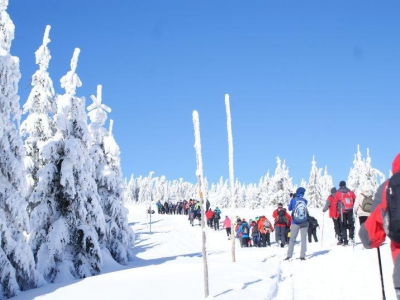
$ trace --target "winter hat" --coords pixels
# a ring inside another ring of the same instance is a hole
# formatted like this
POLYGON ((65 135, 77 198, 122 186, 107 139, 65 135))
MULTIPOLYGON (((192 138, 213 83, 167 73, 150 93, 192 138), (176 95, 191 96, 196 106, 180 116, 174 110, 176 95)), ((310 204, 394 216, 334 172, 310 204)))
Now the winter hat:
POLYGON ((244 217, 242 220, 242 222, 245 222, 246 221, 244 217))
POLYGON ((393 161, 392 166, 392 172, 393 174, 399 172, 400 170, 400 153, 398 154, 397 155, 393 161))
POLYGON ((337 190, 334 186, 331 190, 331 194, 333 194, 337 192, 337 190))
POLYGON ((306 190, 305 188, 301 187, 299 187, 296 191, 296 196, 303 196, 306 190))
POLYGON ((340 181, 339 186, 340 188, 345 187, 346 187, 346 182, 344 181, 340 181))
POLYGON ((283 207, 283 204, 282 203, 278 203, 278 207, 283 207))

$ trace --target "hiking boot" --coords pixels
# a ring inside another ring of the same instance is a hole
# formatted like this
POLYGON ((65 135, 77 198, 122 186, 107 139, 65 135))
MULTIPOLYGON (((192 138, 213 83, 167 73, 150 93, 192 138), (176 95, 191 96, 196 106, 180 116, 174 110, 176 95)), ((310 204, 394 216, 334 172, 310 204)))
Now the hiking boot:
POLYGON ((338 245, 342 245, 343 243, 343 241, 340 241, 336 244, 338 245))
POLYGON ((291 258, 292 257, 287 257, 283 260, 285 261, 289 261, 291 258))
POLYGON ((348 246, 348 241, 344 241, 343 245, 341 246, 348 246))
POLYGON ((283 242, 282 244, 281 242, 280 247, 283 248, 284 246, 283 242))
POLYGON ((304 260, 302 261, 306 260, 305 257, 300 257, 300 260, 304 260))

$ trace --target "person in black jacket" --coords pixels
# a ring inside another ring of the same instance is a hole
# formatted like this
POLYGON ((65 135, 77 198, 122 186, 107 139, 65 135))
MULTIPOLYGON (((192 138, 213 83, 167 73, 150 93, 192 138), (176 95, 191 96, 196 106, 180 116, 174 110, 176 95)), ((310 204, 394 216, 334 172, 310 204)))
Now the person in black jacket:
POLYGON ((318 221, 314 217, 310 216, 308 218, 309 225, 308 232, 308 242, 311 243, 312 241, 312 235, 313 237, 315 242, 318 242, 316 231, 317 227, 319 227, 318 221))

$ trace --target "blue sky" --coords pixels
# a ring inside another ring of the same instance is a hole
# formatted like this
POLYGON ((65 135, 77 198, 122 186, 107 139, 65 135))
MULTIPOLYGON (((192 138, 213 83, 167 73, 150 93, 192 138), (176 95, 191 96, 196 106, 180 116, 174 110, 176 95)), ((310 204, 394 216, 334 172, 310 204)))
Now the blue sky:
POLYGON ((7 10, 16 27, 15 38, 10 53, 19 57, 22 76, 19 84, 22 107, 30 91, 30 78, 37 68, 34 53, 41 44, 46 24, 51 26, 49 47, 52 55, 49 70, 56 92, 63 93, 58 80, 70 69, 70 62, 75 46, 81 49, 77 72, 83 83, 77 94, 85 97, 89 105, 99 83, 103 86, 103 103, 113 108, 109 118, 114 119, 114 135, 121 149, 122 168, 125 177, 146 175, 153 170, 156 176, 165 175, 169 180, 181 178, 195 183, 196 168, 192 111, 199 111, 204 175, 213 183, 221 177, 228 178, 228 150, 224 94, 230 94, 233 136, 235 178, 246 183, 256 183, 269 169, 271 175, 276 168, 276 155, 285 160, 295 184, 299 184, 302 178, 308 180, 313 154, 320 168, 327 166, 336 186, 342 179, 346 180, 359 144, 364 157, 369 147, 373 166, 388 175, 392 160, 399 151, 400 73, 400 1, 265 1, 234 1, 230 0, 208 1, 118 1, 45 1, 11 0, 7 10))

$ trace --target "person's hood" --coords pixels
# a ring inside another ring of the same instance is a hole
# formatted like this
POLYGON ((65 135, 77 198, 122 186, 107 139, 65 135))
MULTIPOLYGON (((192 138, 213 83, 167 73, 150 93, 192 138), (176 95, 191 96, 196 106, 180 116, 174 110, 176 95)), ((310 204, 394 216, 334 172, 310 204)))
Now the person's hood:
POLYGON ((397 155, 393 161, 392 166, 392 172, 393 174, 399 172, 400 170, 400 153, 398 154, 397 155))

